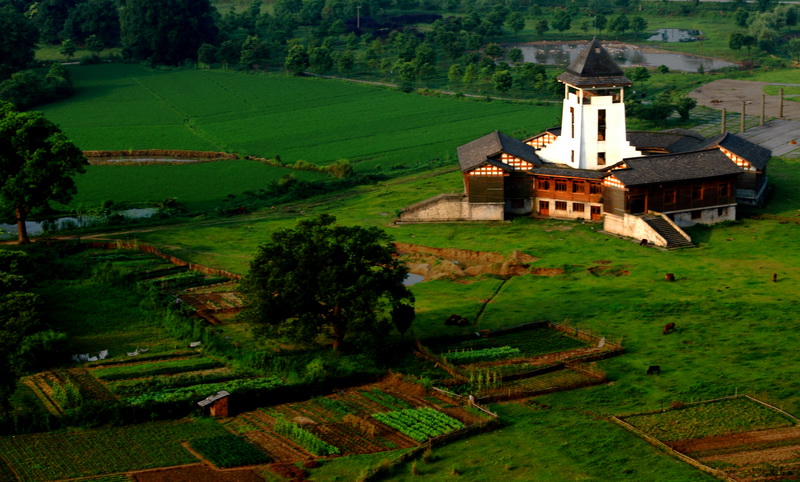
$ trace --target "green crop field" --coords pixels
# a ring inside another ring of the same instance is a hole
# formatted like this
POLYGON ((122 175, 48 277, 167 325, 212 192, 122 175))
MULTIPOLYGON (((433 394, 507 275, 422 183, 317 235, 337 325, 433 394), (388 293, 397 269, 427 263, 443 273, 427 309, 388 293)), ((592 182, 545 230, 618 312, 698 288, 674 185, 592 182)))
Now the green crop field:
MULTIPOLYGON (((11 437, 0 437, 0 461, 15 471, 21 481, 54 480, 81 477, 193 463, 199 461, 179 443, 199 438, 224 435, 228 432, 215 422, 208 420, 190 420, 178 422, 153 423, 124 427, 90 430, 78 430, 11 437)), ((0 476, 3 470, 0 463, 0 476)))
POLYGON ((66 100, 41 107, 47 116, 61 127, 80 148, 87 150, 116 150, 153 148, 225 151, 264 157, 280 156, 286 163, 301 159, 322 165, 344 158, 360 164, 362 169, 416 162, 453 155, 455 147, 497 128, 508 133, 534 133, 558 123, 560 105, 534 106, 527 104, 488 103, 447 98, 431 98, 388 90, 381 87, 320 79, 291 77, 280 74, 249 74, 226 71, 178 70, 155 70, 125 63, 70 67, 77 94, 66 100))

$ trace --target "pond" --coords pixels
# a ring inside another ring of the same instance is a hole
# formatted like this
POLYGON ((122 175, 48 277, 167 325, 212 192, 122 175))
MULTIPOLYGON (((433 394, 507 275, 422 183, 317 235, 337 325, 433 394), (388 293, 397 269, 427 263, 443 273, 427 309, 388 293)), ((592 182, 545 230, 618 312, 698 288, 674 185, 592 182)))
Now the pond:
POLYGON ((411 273, 409 273, 405 279, 403 283, 406 286, 411 286, 420 282, 424 281, 426 279, 422 276, 417 274, 411 273))
POLYGON ((698 30, 693 30, 669 28, 667 29, 658 29, 655 34, 648 38, 647 41, 662 42, 690 42, 697 41, 703 34, 698 30))
MULTIPOLYGON (((79 227, 92 226, 103 222, 105 218, 101 216, 68 216, 45 221, 26 221, 26 226, 28 235, 33 236, 39 235, 46 231, 54 231, 79 227)), ((114 213, 122 216, 128 219, 134 219, 147 218, 152 216, 159 210, 156 208, 136 208, 118 211, 114 213)), ((17 224, 0 224, 0 239, 5 238, 17 237, 17 224)))
MULTIPOLYGON (((649 48, 643 48, 635 45, 622 43, 607 43, 602 44, 618 65, 623 68, 637 66, 654 67, 665 65, 671 70, 695 72, 702 66, 705 72, 737 65, 732 62, 680 53, 660 51, 649 48)), ((515 45, 522 50, 525 62, 544 64, 549 65, 568 66, 586 46, 586 42, 561 42, 557 43, 532 43, 515 45)))

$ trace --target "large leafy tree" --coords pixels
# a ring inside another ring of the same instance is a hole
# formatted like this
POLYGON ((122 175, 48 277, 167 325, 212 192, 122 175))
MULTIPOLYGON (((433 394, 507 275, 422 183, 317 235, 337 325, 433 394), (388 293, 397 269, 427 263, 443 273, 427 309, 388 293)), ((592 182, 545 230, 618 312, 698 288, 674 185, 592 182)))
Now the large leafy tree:
POLYGON ((215 12, 209 0, 127 0, 120 13, 121 35, 124 55, 133 60, 147 60, 156 64, 178 65, 188 59, 196 59, 198 48, 204 43, 216 44, 217 31, 214 16, 215 12))
POLYGON ((18 240, 20 244, 30 243, 25 226, 25 222, 32 209, 45 206, 51 201, 63 203, 69 202, 76 190, 72 175, 84 172, 87 161, 83 154, 61 131, 56 125, 46 119, 41 112, 19 112, 10 103, 0 103, 0 211, 4 215, 15 218, 18 226, 18 240))
POLYGON ((8 78, 11 74, 27 67, 34 60, 34 52, 39 35, 37 30, 31 22, 23 15, 14 10, 11 6, 0 4, 0 81, 8 78))
POLYGON ((341 348, 346 336, 357 344, 373 342, 388 334, 391 326, 389 307, 393 313, 399 330, 409 318, 407 312, 413 301, 413 295, 403 283, 408 271, 397 259, 388 235, 379 228, 335 225, 333 216, 323 214, 316 218, 300 221, 295 229, 283 229, 272 234, 271 241, 260 246, 241 287, 249 303, 242 316, 271 334, 283 336, 295 341, 310 342, 322 335, 331 339, 334 351, 341 348))

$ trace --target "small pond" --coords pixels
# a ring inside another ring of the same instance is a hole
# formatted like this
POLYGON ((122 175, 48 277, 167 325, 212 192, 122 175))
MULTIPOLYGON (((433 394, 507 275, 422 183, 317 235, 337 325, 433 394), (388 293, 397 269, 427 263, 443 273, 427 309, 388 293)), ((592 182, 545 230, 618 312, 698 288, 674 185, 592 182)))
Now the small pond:
POLYGON ((667 29, 658 29, 655 34, 648 38, 647 41, 662 42, 690 42, 697 41, 702 34, 699 30, 693 30, 669 28, 667 29))
MULTIPOLYGON (((47 231, 54 231, 79 227, 92 226, 103 222, 105 218, 101 216, 69 216, 46 221, 27 221, 26 224, 28 235, 33 236, 42 234, 47 227, 47 231)), ((133 219, 148 218, 154 215, 158 210, 157 208, 136 208, 118 211, 114 213, 122 216, 128 219, 133 219)), ((0 238, 8 238, 17 236, 17 225, 15 224, 0 224, 0 238)))
POLYGON ((405 279, 403 283, 406 286, 411 286, 420 282, 424 281, 425 279, 423 276, 412 273, 409 273, 405 279))
MULTIPOLYGON (((717 59, 701 57, 687 54, 643 49, 635 45, 620 43, 607 43, 603 45, 620 67, 624 68, 637 66, 654 67, 665 65, 671 70, 697 72, 701 65, 706 72, 713 70, 737 65, 731 62, 717 59)), ((544 64, 549 65, 568 66, 587 45, 582 42, 565 42, 561 43, 534 43, 515 45, 522 50, 525 62, 544 64)))

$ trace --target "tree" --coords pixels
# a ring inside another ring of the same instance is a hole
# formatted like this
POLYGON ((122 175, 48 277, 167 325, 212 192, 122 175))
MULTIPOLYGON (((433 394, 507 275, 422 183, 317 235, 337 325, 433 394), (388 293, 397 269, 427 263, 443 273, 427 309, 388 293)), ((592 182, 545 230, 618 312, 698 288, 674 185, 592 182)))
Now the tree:
POLYGON ((744 35, 739 32, 735 32, 730 35, 729 42, 729 48, 732 50, 739 51, 743 47, 743 43, 744 35))
POLYGON ((484 54, 494 59, 497 59, 503 56, 504 52, 503 48, 499 44, 495 43, 489 43, 484 50, 484 54))
POLYGON ((670 69, 665 65, 662 64, 657 67, 657 71, 661 74, 665 74, 669 73, 670 69))
POLYGON ((800 38, 793 38, 788 42, 787 46, 787 50, 792 58, 796 60, 800 60, 800 38))
POLYGON ((77 49, 74 43, 71 39, 65 39, 61 44, 59 49, 59 53, 64 56, 67 60, 71 59, 74 55, 77 49))
POLYGON ((462 67, 458 64, 454 64, 449 68, 448 75, 448 79, 451 85, 458 85, 462 80, 464 73, 462 67))
POLYGON ((209 67, 214 64, 217 60, 217 47, 210 44, 204 43, 199 47, 197 56, 198 60, 198 63, 205 67, 209 67))
POLYGON ((462 78, 462 82, 466 85, 470 85, 474 83, 477 79, 478 74, 476 65, 473 62, 467 65, 462 78))
POLYGON ((630 27, 632 31, 636 33, 640 33, 645 32, 648 28, 648 23, 643 17, 637 16, 632 19, 630 27))
POLYGON ((214 22, 214 9, 209 0, 126 0, 120 12, 121 36, 124 57, 138 61, 146 60, 156 64, 178 65, 188 59, 195 60, 200 45, 204 43, 215 44, 217 35, 217 29, 214 22))
POLYGON ((595 18, 595 26, 597 29, 599 35, 605 29, 608 23, 608 20, 606 16, 601 14, 598 14, 595 18))
POLYGON ((416 81, 417 75, 417 69, 414 63, 410 62, 400 62, 396 67, 401 84, 400 86, 402 91, 407 92, 411 92, 413 83, 416 81))
POLYGON ((297 44, 290 47, 285 60, 285 68, 289 71, 295 74, 300 74, 309 68, 310 64, 309 56, 304 46, 299 44, 297 44))
POLYGON ((612 21, 610 27, 611 30, 622 35, 630 28, 630 23, 627 16, 623 12, 616 17, 612 21))
POLYGON ((12 104, 2 103, 0 107, 0 181, 0 212, 7 216, 14 215, 18 228, 18 241, 20 245, 29 243, 25 222, 33 209, 47 206, 49 202, 69 203, 76 190, 72 176, 84 172, 87 161, 83 154, 61 131, 56 125, 46 119, 41 112, 18 112, 12 104))
POLYGON ((337 52, 335 56, 335 62, 336 68, 340 75, 344 75, 350 72, 354 68, 355 64, 353 53, 349 50, 344 50, 346 51, 337 52))
POLYGON ((492 77, 495 89, 501 93, 506 93, 512 88, 513 84, 513 78, 511 74, 508 70, 502 70, 494 73, 493 77, 492 77))
POLYGON ((536 23, 535 28, 536 33, 540 36, 544 36, 545 33, 549 30, 549 26, 547 20, 543 19, 541 20, 540 20, 536 23))
POLYGON ((311 65, 317 73, 324 73, 330 70, 333 66, 333 58, 330 49, 323 47, 316 47, 311 49, 309 57, 310 63, 311 65))
POLYGON ((388 334, 392 325, 386 314, 388 310, 402 310, 400 306, 413 304, 413 295, 403 284, 408 272, 398 259, 390 237, 377 227, 346 226, 336 225, 334 216, 323 214, 315 218, 300 221, 294 229, 282 229, 273 233, 269 242, 259 246, 249 271, 240 285, 248 303, 242 314, 243 318, 261 328, 262 332, 283 336, 294 341, 309 341, 322 335, 331 339, 334 351, 342 349, 346 336, 362 347, 366 343, 376 343, 388 334))
POLYGON ((523 16, 518 12, 513 12, 507 17, 506 22, 507 26, 516 34, 523 30, 525 26, 525 20, 523 16))
POLYGON ((513 47, 507 51, 507 59, 515 64, 523 63, 524 57, 523 51, 520 48, 516 47, 513 47))
POLYGON ((240 65, 248 69, 254 68, 267 62, 269 58, 269 51, 266 43, 259 36, 248 36, 245 40, 241 47, 239 58, 240 65))
POLYGON ((734 18, 737 26, 743 27, 747 27, 747 22, 749 18, 749 12, 741 7, 736 10, 734 18))
POLYGON ((644 82, 648 80, 651 75, 648 69, 644 67, 635 67, 628 72, 627 75, 630 80, 634 82, 644 82))
POLYGON ((568 12, 564 11, 559 11, 556 15, 555 19, 552 24, 552 27, 559 32, 563 32, 571 28, 571 21, 572 19, 568 12))
POLYGON ((99 55, 99 54, 105 47, 103 41, 96 35, 92 34, 87 38, 85 42, 86 44, 86 48, 95 55, 99 55))
POLYGON ((8 5, 0 6, 0 81, 8 78, 11 74, 27 67, 34 60, 34 53, 39 36, 38 32, 30 20, 8 5))

